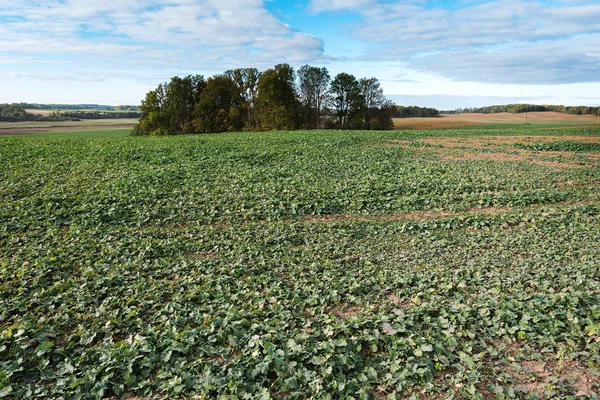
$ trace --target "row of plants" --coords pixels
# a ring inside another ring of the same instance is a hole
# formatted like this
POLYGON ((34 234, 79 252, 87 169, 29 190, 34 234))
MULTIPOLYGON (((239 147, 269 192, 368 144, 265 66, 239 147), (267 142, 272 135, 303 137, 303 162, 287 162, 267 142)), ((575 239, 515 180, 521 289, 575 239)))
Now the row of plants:
MULTIPOLYGON (((0 397, 9 398, 298 398, 419 398, 423 395, 470 398, 520 398, 584 396, 597 399, 600 356, 600 248, 599 170, 597 161, 579 169, 559 169, 524 163, 446 160, 423 152, 421 146, 389 146, 393 139, 418 140, 420 134, 395 132, 302 131, 161 138, 0 138, 0 397), (544 391, 537 394, 525 383, 542 382, 544 391), (537 377, 529 366, 534 362, 544 367, 537 377), (406 211, 424 212, 417 219, 406 211), (509 208, 477 211, 489 206, 509 208)), ((452 136, 483 136, 499 131, 495 128, 448 132, 452 136)))

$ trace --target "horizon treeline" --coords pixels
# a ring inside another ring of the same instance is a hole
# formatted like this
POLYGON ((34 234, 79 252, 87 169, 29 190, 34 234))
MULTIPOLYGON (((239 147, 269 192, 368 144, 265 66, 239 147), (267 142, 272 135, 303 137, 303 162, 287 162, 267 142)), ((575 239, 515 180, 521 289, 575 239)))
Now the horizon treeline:
POLYGON ((14 104, 0 104, 0 121, 5 122, 53 122, 72 121, 85 120, 108 119, 137 118, 141 117, 139 111, 94 111, 90 110, 86 111, 81 110, 55 111, 51 111, 48 115, 44 115, 29 113, 18 103, 14 104))
POLYGON ((397 107, 383 95, 383 91, 377 78, 357 78, 351 74, 341 73, 332 78, 327 69, 304 65, 296 71, 289 64, 279 64, 262 72, 254 68, 239 68, 215 75, 207 79, 201 75, 189 75, 185 77, 174 77, 148 93, 140 106, 141 116, 139 124, 134 128, 133 135, 164 135, 250 131, 312 129, 355 129, 380 130, 393 128, 392 118, 396 115, 397 107))
POLYGON ((135 112, 139 111, 139 106, 131 105, 119 105, 115 106, 95 104, 52 104, 34 103, 21 102, 11 104, 24 109, 53 110, 67 110, 80 111, 84 110, 88 111, 110 111, 131 112, 135 112))
POLYGON ((548 105, 522 104, 507 104, 505 105, 498 105, 473 108, 468 108, 458 109, 454 111, 443 111, 444 114, 477 113, 489 114, 496 113, 514 113, 537 112, 546 112, 550 111, 578 115, 598 115, 600 107, 580 106, 548 105))

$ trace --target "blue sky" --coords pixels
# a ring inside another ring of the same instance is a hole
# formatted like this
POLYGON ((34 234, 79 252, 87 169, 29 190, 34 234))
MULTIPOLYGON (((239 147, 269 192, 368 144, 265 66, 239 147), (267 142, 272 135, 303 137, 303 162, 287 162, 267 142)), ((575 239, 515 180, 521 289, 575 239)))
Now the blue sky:
POLYGON ((193 73, 209 76, 230 68, 252 66, 263 69, 284 61, 295 67, 307 64, 327 67, 333 75, 343 71, 362 77, 375 76, 381 80, 385 93, 400 104, 414 104, 448 109, 452 108, 514 102, 580 105, 600 105, 600 5, 598 1, 553 0, 442 1, 346 0, 145 0, 0 0, 0 102, 138 104, 146 92, 172 76, 193 73))

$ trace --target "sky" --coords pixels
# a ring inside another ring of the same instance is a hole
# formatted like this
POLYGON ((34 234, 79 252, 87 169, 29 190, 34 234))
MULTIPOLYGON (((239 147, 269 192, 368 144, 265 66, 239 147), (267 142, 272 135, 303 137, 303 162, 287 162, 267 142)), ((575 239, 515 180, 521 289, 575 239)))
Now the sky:
POLYGON ((305 64, 326 67, 332 76, 344 71, 360 77, 377 77, 388 97, 400 104, 449 109, 511 103, 600 105, 600 2, 581 0, 477 1, 411 0, 101 0, 0 0, 0 103, 8 102, 126 104, 139 104, 147 92, 176 75, 201 74, 207 77, 231 68, 254 67, 264 70, 278 63, 288 63, 297 68, 305 64))

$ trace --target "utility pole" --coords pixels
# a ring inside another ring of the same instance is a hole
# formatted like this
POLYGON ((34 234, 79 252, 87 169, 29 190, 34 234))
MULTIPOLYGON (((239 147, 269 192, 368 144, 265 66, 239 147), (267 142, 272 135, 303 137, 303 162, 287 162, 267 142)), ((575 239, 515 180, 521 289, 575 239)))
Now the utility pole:
POLYGON ((525 115, 526 113, 526 124, 528 124, 528 114, 526 111, 525 115))

